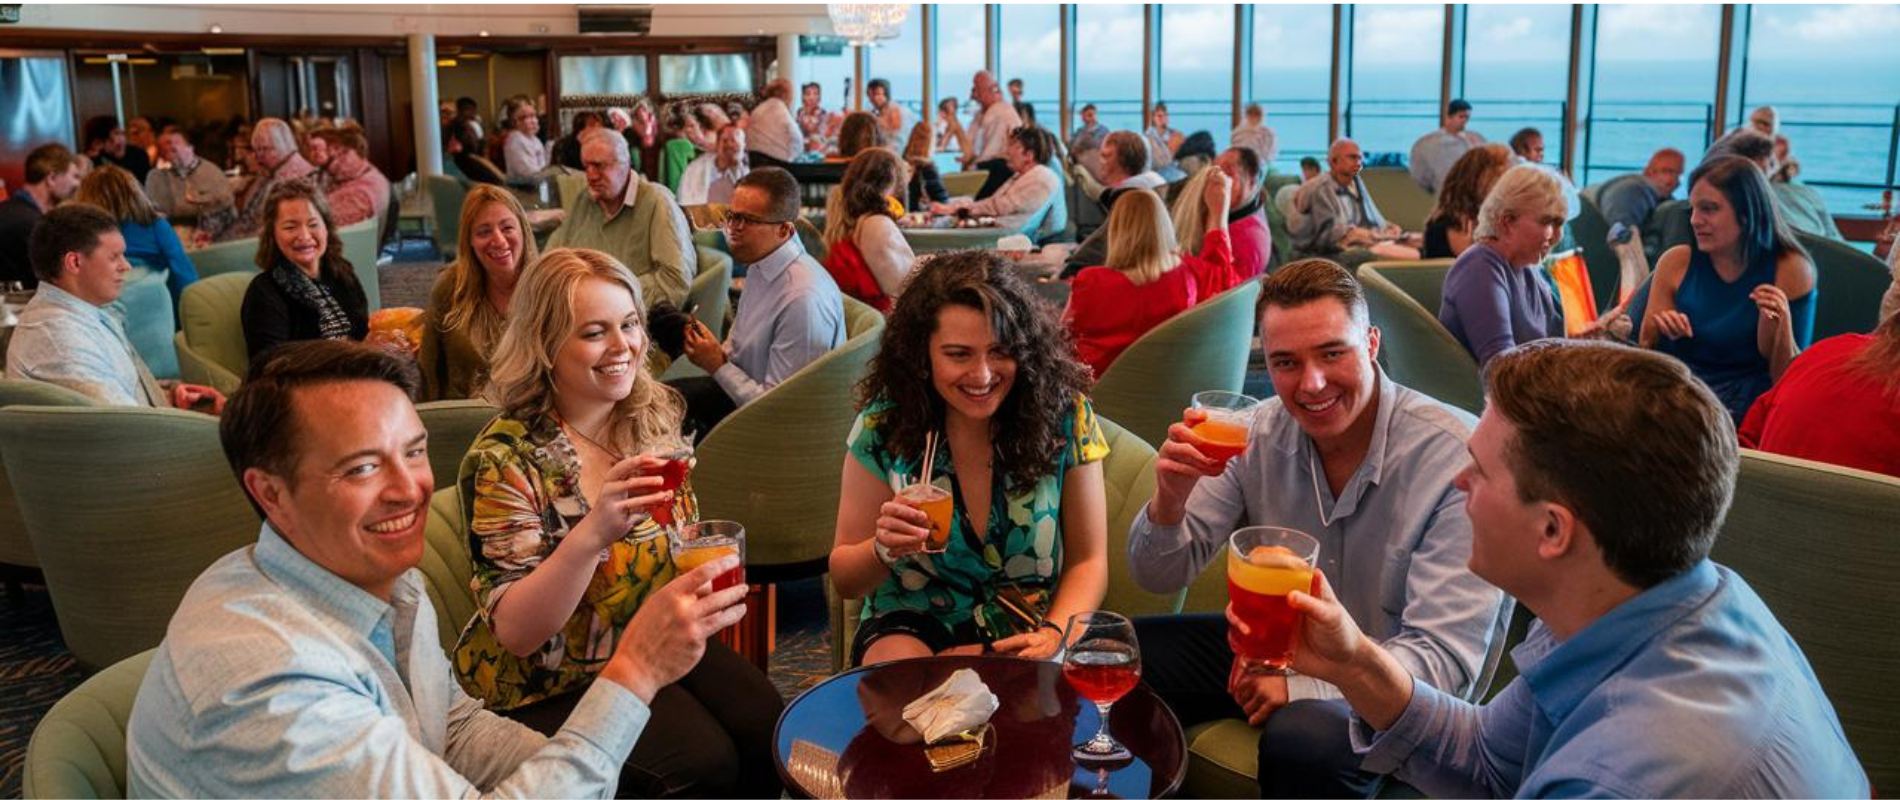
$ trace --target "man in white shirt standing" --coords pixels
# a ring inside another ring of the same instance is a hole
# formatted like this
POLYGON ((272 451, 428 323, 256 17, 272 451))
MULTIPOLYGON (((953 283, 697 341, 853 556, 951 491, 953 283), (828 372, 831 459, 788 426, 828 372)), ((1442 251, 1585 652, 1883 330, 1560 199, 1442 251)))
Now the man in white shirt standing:
POLYGON ((792 84, 788 79, 780 78, 767 83, 762 91, 763 99, 751 112, 747 134, 750 151, 775 161, 786 163, 794 161, 805 149, 805 137, 791 110, 792 84))
POLYGON ((1470 149, 1485 143, 1485 138, 1467 128, 1472 112, 1472 105, 1464 99, 1454 99, 1447 106, 1442 127, 1419 137, 1410 151, 1410 173, 1421 188, 1434 195, 1451 168, 1462 155, 1470 149))
POLYGON ((1014 174, 1008 165, 1005 152, 1010 132, 1023 125, 1012 104, 1004 102, 1002 88, 988 71, 978 71, 973 77, 971 97, 980 106, 970 125, 971 147, 962 157, 963 169, 988 170, 989 176, 975 196, 977 200, 986 199, 1014 174))
POLYGON ((711 377, 681 379, 670 383, 687 398, 687 423, 701 437, 736 407, 747 404, 846 341, 842 294, 828 272, 804 250, 794 227, 800 213, 800 189, 795 179, 782 168, 768 167, 754 170, 741 179, 732 197, 725 230, 734 260, 746 266, 747 285, 729 335, 723 345, 705 325, 696 323, 686 329, 684 356, 711 377))
MULTIPOLYGON (((224 451, 249 499, 265 518, 256 544, 226 555, 206 570, 186 593, 147 671, 126 727, 127 789, 132 797, 462 797, 489 796, 610 797, 628 754, 646 726, 654 693, 689 672, 705 651, 705 639, 742 618, 744 586, 710 592, 711 579, 738 562, 730 556, 680 575, 641 602, 617 648, 557 735, 549 738, 484 709, 462 691, 438 642, 436 614, 419 571, 433 482, 428 460, 427 433, 409 400, 416 388, 413 370, 375 347, 316 339, 284 345, 256 364, 219 423, 224 451)), ((619 508, 627 490, 618 489, 599 507, 619 508)))

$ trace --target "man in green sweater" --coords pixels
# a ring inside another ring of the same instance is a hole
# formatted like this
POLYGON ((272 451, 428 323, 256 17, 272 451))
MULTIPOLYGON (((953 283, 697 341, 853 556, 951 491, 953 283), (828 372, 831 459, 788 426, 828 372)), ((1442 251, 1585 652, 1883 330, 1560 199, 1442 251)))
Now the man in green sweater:
POLYGON ((585 131, 579 136, 590 202, 580 202, 568 210, 564 221, 547 242, 547 248, 572 247, 600 250, 623 262, 639 280, 644 301, 650 305, 663 299, 680 306, 696 273, 697 259, 685 218, 670 192, 658 184, 644 180, 630 169, 629 150, 625 139, 609 129, 597 128, 585 131))

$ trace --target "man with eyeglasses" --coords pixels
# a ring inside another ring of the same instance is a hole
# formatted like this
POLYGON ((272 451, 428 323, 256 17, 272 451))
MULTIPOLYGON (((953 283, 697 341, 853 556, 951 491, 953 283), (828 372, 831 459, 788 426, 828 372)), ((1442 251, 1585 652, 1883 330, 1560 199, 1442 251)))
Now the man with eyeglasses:
POLYGON ((643 300, 650 305, 664 300, 677 306, 683 302, 697 269, 697 258, 684 216, 670 191, 658 184, 643 179, 631 169, 627 139, 610 129, 597 126, 578 135, 590 202, 575 203, 558 229, 550 237, 545 248, 574 247, 598 250, 616 257, 639 279, 643 300))
POLYGON ((827 271, 805 251, 794 227, 800 213, 800 189, 795 179, 784 169, 766 166, 747 173, 733 192, 725 232, 734 260, 746 266, 747 283, 728 339, 722 344, 710 329, 696 322, 686 329, 685 356, 711 377, 682 379, 671 383, 687 397, 687 421, 700 437, 736 408, 745 405, 845 341, 842 294, 827 271))

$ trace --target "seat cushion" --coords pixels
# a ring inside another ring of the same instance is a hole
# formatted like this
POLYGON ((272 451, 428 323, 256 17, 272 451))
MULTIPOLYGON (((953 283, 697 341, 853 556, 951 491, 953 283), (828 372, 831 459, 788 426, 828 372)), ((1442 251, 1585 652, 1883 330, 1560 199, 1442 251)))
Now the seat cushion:
POLYGON ((1204 798, 1256 797, 1259 793, 1257 778, 1260 730, 1239 719, 1224 719, 1192 726, 1185 735, 1190 753, 1188 772, 1183 787, 1185 795, 1204 798))

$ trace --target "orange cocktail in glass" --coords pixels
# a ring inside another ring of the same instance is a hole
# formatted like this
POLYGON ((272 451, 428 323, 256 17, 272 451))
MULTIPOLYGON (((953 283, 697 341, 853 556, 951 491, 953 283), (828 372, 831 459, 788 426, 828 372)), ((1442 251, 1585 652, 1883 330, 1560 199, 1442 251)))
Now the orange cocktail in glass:
POLYGON ((1287 595, 1294 590, 1313 592, 1315 577, 1314 563, 1320 544, 1308 534, 1289 529, 1262 526, 1238 529, 1231 537, 1228 552, 1228 576, 1230 603, 1234 613, 1248 629, 1245 633, 1230 630, 1229 640, 1235 652, 1253 671, 1284 671, 1292 659, 1303 616, 1288 604, 1287 595))
POLYGON ((1201 412, 1201 418, 1189 426, 1196 438, 1195 447, 1207 458, 1220 462, 1223 468, 1228 461, 1244 452, 1252 425, 1253 416, 1259 405, 1257 399, 1238 393, 1214 390, 1196 393, 1192 399, 1192 408, 1201 412))
POLYGON ((930 484, 918 483, 907 486, 896 495, 900 502, 923 511, 929 518, 929 534, 922 552, 940 553, 946 550, 952 528, 953 498, 950 492, 930 484))
POLYGON ((740 559, 740 564, 715 577, 711 587, 716 591, 744 584, 744 529, 739 523, 725 520, 709 520, 686 525, 681 530, 680 537, 673 543, 673 555, 676 568, 681 574, 726 555, 737 555, 740 559))

